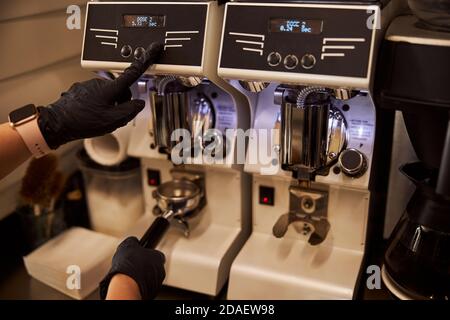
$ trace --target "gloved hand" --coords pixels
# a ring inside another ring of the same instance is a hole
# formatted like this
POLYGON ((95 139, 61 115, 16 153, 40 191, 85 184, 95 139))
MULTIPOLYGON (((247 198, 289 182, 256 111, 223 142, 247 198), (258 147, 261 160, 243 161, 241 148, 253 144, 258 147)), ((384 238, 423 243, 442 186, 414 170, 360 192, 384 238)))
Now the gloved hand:
POLYGON ((165 272, 164 268, 165 258, 163 253, 159 251, 142 247, 136 237, 128 237, 118 246, 117 250, 112 259, 112 266, 108 274, 100 283, 100 298, 105 300, 110 282, 114 275, 120 273, 128 276, 135 280, 139 287, 142 299, 144 300, 153 299, 156 295, 161 287, 165 276, 165 272))
POLYGON ((55 149, 64 144, 73 140, 94 137, 109 133, 120 127, 124 126, 136 116, 145 107, 145 102, 141 100, 131 100, 131 92, 129 88, 148 68, 151 64, 155 63, 162 53, 163 45, 153 42, 147 49, 143 59, 134 61, 124 72, 121 76, 114 80, 94 79, 72 85, 68 92, 62 93, 60 99, 47 107, 39 107, 39 127, 47 143, 51 149, 55 149))

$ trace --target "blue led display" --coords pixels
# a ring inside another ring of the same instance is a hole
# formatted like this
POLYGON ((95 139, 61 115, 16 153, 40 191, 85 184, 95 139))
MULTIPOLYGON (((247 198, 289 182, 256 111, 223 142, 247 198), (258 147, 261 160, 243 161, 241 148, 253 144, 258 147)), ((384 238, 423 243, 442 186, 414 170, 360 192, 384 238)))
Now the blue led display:
POLYGON ((292 19, 280 18, 274 18, 269 20, 269 31, 272 32, 300 33, 311 34, 320 34, 322 31, 323 20, 307 20, 291 18, 292 19))
POLYGON ((126 27, 138 27, 157 28, 164 27, 165 25, 165 16, 161 15, 123 15, 123 26, 126 27))

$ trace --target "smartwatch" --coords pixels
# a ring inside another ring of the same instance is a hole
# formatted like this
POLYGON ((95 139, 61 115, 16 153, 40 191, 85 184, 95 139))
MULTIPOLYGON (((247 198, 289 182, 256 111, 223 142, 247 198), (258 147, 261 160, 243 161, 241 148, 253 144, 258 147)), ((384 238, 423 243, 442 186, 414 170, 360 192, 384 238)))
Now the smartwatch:
POLYGON ((47 144, 40 130, 38 123, 38 118, 39 114, 37 109, 34 104, 30 104, 14 110, 10 113, 8 118, 10 124, 19 134, 25 143, 27 147, 31 153, 34 157, 39 158, 49 153, 51 150, 47 144))

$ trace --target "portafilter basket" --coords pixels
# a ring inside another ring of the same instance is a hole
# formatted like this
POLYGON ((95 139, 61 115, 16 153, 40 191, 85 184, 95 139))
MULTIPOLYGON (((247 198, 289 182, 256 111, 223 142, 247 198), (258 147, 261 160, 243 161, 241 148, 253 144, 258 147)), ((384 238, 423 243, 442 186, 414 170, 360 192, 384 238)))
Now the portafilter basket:
POLYGON ((156 218, 150 227, 149 227, 140 241, 141 245, 147 248, 155 248, 170 226, 170 220, 174 217, 182 218, 186 214, 197 208, 202 197, 202 190, 195 183, 185 179, 173 180, 162 184, 153 192, 153 196, 156 200, 158 206, 163 212, 160 216, 156 218))

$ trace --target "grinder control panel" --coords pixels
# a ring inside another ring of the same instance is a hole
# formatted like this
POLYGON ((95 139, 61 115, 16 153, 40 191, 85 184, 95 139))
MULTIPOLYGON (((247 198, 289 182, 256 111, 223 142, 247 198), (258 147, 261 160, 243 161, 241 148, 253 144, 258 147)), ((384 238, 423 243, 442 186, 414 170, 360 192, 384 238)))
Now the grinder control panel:
POLYGON ((281 72, 288 80, 291 74, 293 79, 308 78, 312 79, 320 75, 329 76, 369 79, 373 48, 375 40, 376 27, 379 23, 379 7, 371 5, 296 4, 295 4, 247 3, 228 3, 227 7, 222 38, 222 48, 219 72, 226 76, 234 73, 221 71, 235 69, 246 70, 242 75, 256 79, 271 80, 269 73, 277 73, 279 80, 281 72))
POLYGON ((145 52, 145 48, 152 42, 157 41, 164 44, 165 53, 158 65, 202 66, 204 42, 208 8, 209 4, 205 2, 179 3, 141 2, 137 3, 117 2, 97 2, 88 3, 82 57, 82 65, 86 67, 119 67, 125 67, 135 59, 140 59, 145 52))

